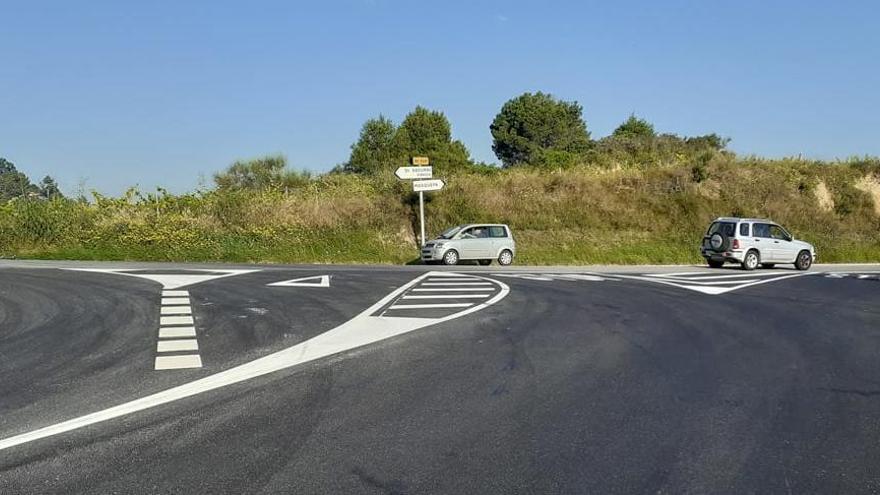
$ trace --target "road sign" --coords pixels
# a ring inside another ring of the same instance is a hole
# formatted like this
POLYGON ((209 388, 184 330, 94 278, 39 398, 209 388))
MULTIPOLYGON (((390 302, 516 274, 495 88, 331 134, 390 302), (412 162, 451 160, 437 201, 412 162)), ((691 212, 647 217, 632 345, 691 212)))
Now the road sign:
POLYGON ((414 156, 416 157, 412 157, 412 164, 415 166, 425 166, 429 165, 430 162, 428 157, 424 156, 414 156))
POLYGON ((413 181, 413 191, 415 192, 434 191, 441 190, 445 184, 443 180, 439 179, 434 179, 430 180, 419 180, 413 181))
POLYGON ((395 171, 395 175, 400 179, 404 180, 417 179, 432 179, 432 166, 406 166, 404 167, 400 167, 395 171))

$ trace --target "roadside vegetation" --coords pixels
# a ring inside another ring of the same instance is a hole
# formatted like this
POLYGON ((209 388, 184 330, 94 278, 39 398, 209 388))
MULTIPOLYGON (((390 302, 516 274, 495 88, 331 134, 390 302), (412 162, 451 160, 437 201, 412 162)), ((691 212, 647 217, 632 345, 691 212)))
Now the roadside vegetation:
POLYGON ((182 195, 131 189, 119 197, 64 198, 49 176, 39 185, 22 186, 26 178, 5 160, 0 160, 0 185, 14 183, 0 199, 0 255, 32 258, 310 263, 407 263, 417 259, 417 212, 409 184, 396 180, 392 172, 418 154, 430 156, 437 176, 447 181, 445 190, 427 195, 428 234, 455 224, 478 221, 510 223, 519 246, 518 263, 549 264, 632 263, 684 263, 701 261, 697 247, 709 220, 722 215, 771 217, 819 248, 820 261, 851 262, 880 261, 880 160, 871 157, 828 162, 791 158, 775 160, 738 156, 727 150, 728 140, 714 134, 689 137, 658 133, 650 123, 631 114, 611 135, 593 140, 577 103, 561 101, 542 93, 525 94, 506 102, 492 123, 493 148, 502 166, 474 162, 463 144, 453 138, 451 125, 442 113, 418 107, 398 125, 382 116, 366 121, 346 163, 323 175, 289 169, 282 155, 236 162, 214 176, 214 186, 182 195))

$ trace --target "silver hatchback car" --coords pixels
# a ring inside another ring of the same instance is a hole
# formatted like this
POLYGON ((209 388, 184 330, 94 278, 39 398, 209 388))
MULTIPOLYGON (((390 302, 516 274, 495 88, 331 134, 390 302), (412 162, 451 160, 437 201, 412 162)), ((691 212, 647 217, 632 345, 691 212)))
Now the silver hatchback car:
POLYGON ((493 260, 497 260, 500 265, 510 265, 513 261, 516 251, 516 246, 510 229, 507 225, 499 224, 468 224, 450 228, 440 234, 437 238, 427 242, 421 251, 421 260, 426 263, 436 263, 441 262, 447 265, 454 265, 463 260, 475 260, 482 265, 489 265, 493 260))
POLYGON ((703 238, 701 253, 710 267, 719 268, 726 262, 739 263, 744 270, 754 270, 759 264, 766 268, 771 268, 776 264, 793 264, 799 270, 808 270, 818 256, 815 247, 808 243, 796 239, 777 223, 764 219, 738 218, 722 217, 713 221, 703 238))

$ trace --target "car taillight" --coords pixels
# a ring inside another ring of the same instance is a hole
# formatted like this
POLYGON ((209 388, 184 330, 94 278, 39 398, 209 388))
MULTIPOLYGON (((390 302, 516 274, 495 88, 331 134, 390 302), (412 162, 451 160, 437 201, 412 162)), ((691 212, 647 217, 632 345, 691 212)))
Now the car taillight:
POLYGON ((738 249, 740 248, 740 244, 739 239, 733 239, 732 248, 734 249, 738 249))

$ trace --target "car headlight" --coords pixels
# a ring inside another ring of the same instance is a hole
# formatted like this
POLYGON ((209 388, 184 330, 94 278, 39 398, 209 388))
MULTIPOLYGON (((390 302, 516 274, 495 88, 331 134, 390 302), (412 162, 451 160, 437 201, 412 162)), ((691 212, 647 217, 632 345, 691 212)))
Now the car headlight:
POLYGON ((441 248, 446 244, 443 242, 439 242, 434 244, 435 248, 441 248))

